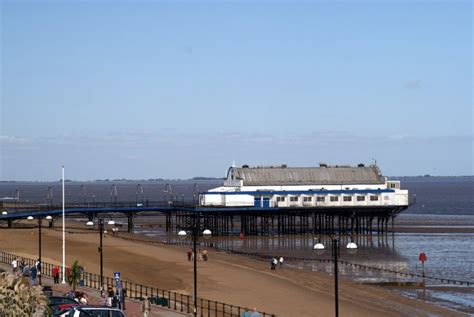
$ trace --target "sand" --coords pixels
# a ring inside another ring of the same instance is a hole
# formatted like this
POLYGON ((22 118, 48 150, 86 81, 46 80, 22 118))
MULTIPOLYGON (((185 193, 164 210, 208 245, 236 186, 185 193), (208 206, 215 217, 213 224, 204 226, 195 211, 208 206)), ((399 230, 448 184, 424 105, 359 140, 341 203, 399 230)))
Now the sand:
MULTIPOLYGON (((334 282, 332 277, 326 274, 288 268, 271 271, 267 262, 210 250, 208 262, 198 261, 198 296, 239 306, 256 307, 260 310, 282 316, 334 316, 334 282)), ((192 293, 193 277, 192 262, 187 261, 186 247, 155 245, 149 245, 107 236, 104 240, 104 275, 112 277, 114 271, 120 271, 123 279, 159 288, 188 293, 192 293)), ((340 316, 462 316, 462 314, 398 295, 380 287, 356 284, 349 281, 339 280, 339 304, 340 316)), ((66 238, 66 248, 67 266, 77 259, 90 272, 99 273, 98 235, 96 231, 80 230, 86 233, 67 233, 66 238)), ((37 257, 38 245, 37 229, 12 229, 0 228, 0 250, 33 258, 37 257)), ((61 264, 61 232, 43 227, 42 243, 42 261, 61 264)))

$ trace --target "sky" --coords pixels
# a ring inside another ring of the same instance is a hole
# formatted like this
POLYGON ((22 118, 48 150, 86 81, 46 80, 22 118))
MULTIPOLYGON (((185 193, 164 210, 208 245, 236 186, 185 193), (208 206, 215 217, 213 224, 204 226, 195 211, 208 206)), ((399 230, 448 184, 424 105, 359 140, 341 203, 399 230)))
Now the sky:
POLYGON ((474 139, 473 118, 472 1, 464 1, 163 1, 0 1, 0 99, 1 115, 0 138, 0 180, 59 180, 63 164, 68 179, 79 180, 111 179, 188 178, 199 176, 222 177, 230 164, 307 166, 366 163, 377 163, 384 175, 473 175, 474 139))

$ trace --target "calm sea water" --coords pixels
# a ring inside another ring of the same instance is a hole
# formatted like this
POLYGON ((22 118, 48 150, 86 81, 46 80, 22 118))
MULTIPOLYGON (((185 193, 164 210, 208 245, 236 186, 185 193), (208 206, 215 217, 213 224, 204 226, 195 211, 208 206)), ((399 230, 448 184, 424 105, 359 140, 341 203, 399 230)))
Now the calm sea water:
MULTIPOLYGON (((384 236, 360 237, 358 243, 359 249, 356 255, 350 255, 342 251, 341 259, 351 262, 405 272, 422 273, 418 256, 423 250, 429 259, 425 264, 426 274, 442 278, 470 281, 474 283, 474 233, 453 233, 443 230, 444 233, 400 233, 384 236)), ((474 177, 436 177, 400 178, 403 187, 410 191, 410 201, 416 196, 416 203, 396 218, 396 225, 429 228, 463 228, 470 229, 474 228, 474 177)), ((170 184, 173 192, 174 199, 191 201, 195 185, 200 192, 220 185, 219 181, 176 181, 130 182, 90 182, 84 183, 70 182, 66 183, 66 202, 111 201, 111 188, 114 183, 117 188, 117 201, 139 201, 143 200, 158 201, 169 199, 169 193, 164 192, 166 184, 170 184), (143 188, 143 196, 137 192, 138 184, 143 188), (85 195, 81 185, 85 186, 85 195)), ((288 257, 329 258, 329 255, 316 256, 312 250, 315 236, 281 236, 279 237, 248 237, 242 241, 237 238, 214 238, 214 243, 223 248, 274 255, 283 255, 288 257)), ((474 287, 441 287, 437 282, 427 281, 429 287, 422 294, 420 290, 396 290, 404 295, 413 297, 460 311, 474 314, 474 287)), ((0 183, 0 197, 14 197, 18 189, 21 201, 46 203, 47 199, 48 187, 52 187, 54 203, 59 203, 61 195, 61 183, 0 183)), ((407 280, 403 277, 363 270, 342 265, 340 273, 342 277, 368 283, 384 281, 407 280)), ((332 274, 332 264, 309 261, 290 261, 289 265, 310 270, 326 272, 332 274)), ((166 235, 161 228, 145 228, 137 226, 137 233, 155 237, 159 239, 173 241, 175 237, 166 235)))

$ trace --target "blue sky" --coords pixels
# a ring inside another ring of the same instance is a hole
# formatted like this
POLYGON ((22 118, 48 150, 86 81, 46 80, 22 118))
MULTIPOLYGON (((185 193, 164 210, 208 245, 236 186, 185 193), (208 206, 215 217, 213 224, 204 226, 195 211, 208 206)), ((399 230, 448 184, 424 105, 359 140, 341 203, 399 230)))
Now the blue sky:
POLYGON ((472 1, 260 1, 202 1, 3 1, 1 5, 1 83, 0 180, 56 180, 64 163, 68 178, 80 180, 111 178, 186 178, 196 176, 222 176, 230 164, 268 165, 285 163, 291 166, 313 166, 322 161, 331 164, 371 163, 374 157, 385 175, 473 175, 472 38, 472 1))

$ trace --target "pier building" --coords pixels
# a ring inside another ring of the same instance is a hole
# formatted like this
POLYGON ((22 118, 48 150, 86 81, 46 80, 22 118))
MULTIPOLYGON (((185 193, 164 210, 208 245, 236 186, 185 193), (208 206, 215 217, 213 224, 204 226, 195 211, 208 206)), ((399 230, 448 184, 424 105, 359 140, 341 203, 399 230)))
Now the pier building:
POLYGON ((290 167, 286 165, 265 167, 251 167, 244 165, 240 168, 233 166, 228 169, 227 177, 222 186, 208 191, 200 195, 200 206, 244 207, 269 208, 275 207, 284 208, 344 207, 408 206, 408 191, 400 188, 400 181, 390 180, 383 176, 379 168, 375 165, 365 166, 361 164, 355 167, 338 165, 331 166, 321 163, 319 167, 290 167))

